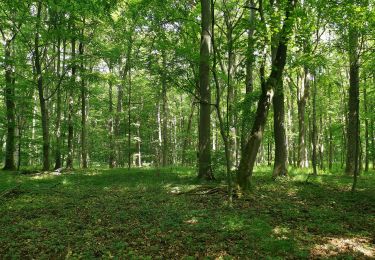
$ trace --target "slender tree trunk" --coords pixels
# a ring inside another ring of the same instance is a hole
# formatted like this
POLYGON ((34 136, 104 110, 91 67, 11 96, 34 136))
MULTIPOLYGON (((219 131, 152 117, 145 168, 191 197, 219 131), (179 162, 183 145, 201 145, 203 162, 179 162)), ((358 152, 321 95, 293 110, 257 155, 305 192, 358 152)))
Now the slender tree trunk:
POLYGON ((332 122, 331 115, 329 115, 329 160, 328 164, 329 170, 332 170, 333 160, 333 137, 332 122))
POLYGON ((198 177, 204 179, 214 179, 211 166, 211 117, 210 119, 211 111, 210 75, 210 67, 211 45, 211 35, 212 31, 211 16, 211 4, 210 0, 201 0, 201 30, 200 60, 199 73, 200 85, 199 89, 200 99, 200 108, 199 131, 199 166, 198 177))
POLYGON ((184 139, 182 149, 182 165, 186 166, 187 164, 187 160, 186 158, 187 154, 187 150, 191 142, 191 132, 192 124, 195 108, 196 107, 194 103, 191 105, 191 109, 190 114, 188 118, 188 120, 186 132, 184 136, 184 139))
POLYGON ((367 95, 366 86, 365 84, 363 91, 364 106, 365 122, 365 171, 368 172, 369 170, 369 153, 370 155, 369 149, 370 151, 369 142, 369 127, 368 112, 368 108, 367 95))
POLYGON ((81 76, 81 152, 82 164, 82 168, 86 169, 88 167, 88 163, 87 159, 88 155, 87 148, 87 129, 86 122, 87 124, 86 101, 86 85, 84 71, 85 73, 84 56, 84 46, 83 42, 79 42, 79 53, 81 57, 81 66, 80 70, 81 76))
POLYGON ((5 44, 5 55, 4 59, 5 75, 5 88, 4 93, 6 109, 7 126, 6 145, 5 161, 4 170, 16 170, 15 161, 15 133, 16 129, 15 106, 15 94, 14 83, 12 77, 11 52, 11 41, 6 39, 5 44))
POLYGON ((319 120, 320 125, 319 126, 319 136, 318 140, 319 146, 319 166, 321 170, 324 170, 324 137, 323 139, 324 131, 322 115, 322 111, 320 111, 319 120))
MULTIPOLYGON (((77 65, 73 64, 71 72, 71 85, 69 91, 69 95, 68 116, 68 153, 67 157, 66 168, 71 169, 73 168, 73 148, 74 128, 73 124, 74 104, 74 90, 76 82, 76 66, 77 65)), ((76 48, 75 50, 76 44, 76 40, 73 36, 73 38, 71 42, 71 57, 73 61, 75 64, 76 48)))
POLYGON ((45 171, 49 170, 50 165, 49 164, 50 143, 49 130, 49 115, 47 105, 47 101, 44 96, 44 89, 41 60, 39 41, 39 32, 41 20, 42 5, 41 1, 38 2, 36 19, 37 18, 36 30, 34 42, 34 62, 35 70, 36 74, 39 98, 40 104, 42 125, 43 147, 43 170, 45 171))
POLYGON ((371 150, 372 152, 371 151, 372 157, 372 167, 374 171, 375 169, 375 133, 374 120, 371 120, 370 124, 370 128, 372 144, 371 150))
POLYGON ((316 175, 317 175, 317 131, 316 112, 316 104, 317 88, 315 80, 313 83, 313 95, 312 106, 313 110, 312 121, 312 160, 313 174, 316 175))
POLYGON ((168 114, 167 87, 166 68, 167 70, 166 58, 166 54, 164 48, 162 51, 162 69, 163 67, 161 83, 162 83, 162 94, 161 92, 162 98, 162 148, 162 166, 165 167, 168 165, 168 156, 169 158, 168 151, 169 147, 168 140, 168 114))
POLYGON ((128 129, 128 168, 130 171, 131 165, 131 157, 132 153, 131 148, 131 123, 132 119, 131 117, 132 95, 132 87, 131 74, 130 59, 129 61, 130 57, 129 55, 127 63, 129 64, 128 77, 129 81, 128 90, 128 129))
MULTIPOLYGON (((108 93, 109 99, 109 119, 108 123, 109 139, 109 168, 114 168, 116 164, 115 159, 115 152, 114 133, 114 129, 113 110, 113 83, 111 79, 110 79, 108 83, 109 85, 108 93)), ((110 72, 112 72, 112 68, 110 64, 109 66, 110 68, 110 72)))
POLYGON ((297 89, 298 91, 298 98, 297 102, 298 108, 298 126, 299 130, 298 141, 298 166, 302 168, 308 167, 308 163, 306 143, 306 128, 305 113, 307 100, 309 95, 310 83, 310 74, 306 67, 304 70, 304 78, 301 82, 301 87, 297 89))
MULTIPOLYGON (((56 119, 55 130, 56 138, 55 159, 55 169, 58 169, 62 167, 61 146, 62 141, 61 130, 61 118, 62 110, 61 106, 62 100, 62 94, 61 87, 59 84, 57 87, 56 112, 56 119)), ((59 37, 57 45, 57 60, 56 73, 59 80, 60 78, 60 69, 61 57, 60 59, 61 53, 60 49, 61 47, 61 41, 59 37)), ((64 46, 63 61, 65 61, 65 40, 63 43, 64 46)))
POLYGON ((345 173, 348 175, 355 175, 355 166, 359 164, 355 162, 359 160, 357 156, 359 153, 357 150, 357 144, 359 136, 359 109, 358 111, 359 103, 359 64, 357 51, 358 47, 359 32, 354 28, 349 28, 349 42, 350 78, 348 110, 347 140, 346 162, 346 166, 345 173))

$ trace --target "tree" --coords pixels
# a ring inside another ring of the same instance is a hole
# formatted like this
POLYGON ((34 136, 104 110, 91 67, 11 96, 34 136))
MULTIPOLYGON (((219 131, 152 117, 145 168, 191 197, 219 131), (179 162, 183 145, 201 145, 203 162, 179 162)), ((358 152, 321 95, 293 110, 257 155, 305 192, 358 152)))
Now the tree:
POLYGON ((211 4, 210 0, 201 0, 201 40, 200 55, 199 78, 200 109, 199 130, 199 139, 198 160, 199 162, 198 177, 205 179, 213 179, 213 175, 211 167, 211 146, 210 142, 211 134, 211 104, 210 81, 210 69, 211 45, 211 36, 212 32, 211 19, 211 4))

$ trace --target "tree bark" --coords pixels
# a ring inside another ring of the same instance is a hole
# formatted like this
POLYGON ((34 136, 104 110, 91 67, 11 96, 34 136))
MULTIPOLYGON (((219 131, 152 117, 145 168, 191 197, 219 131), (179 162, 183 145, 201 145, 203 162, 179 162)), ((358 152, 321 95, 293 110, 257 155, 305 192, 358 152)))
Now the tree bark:
POLYGON ((299 131, 298 140, 298 166, 302 168, 308 167, 308 163, 306 143, 306 128, 305 113, 307 100, 309 96, 310 82, 310 73, 306 67, 304 70, 304 77, 301 83, 301 87, 297 88, 298 94, 297 106, 298 108, 298 127, 299 131))
POLYGON ((289 0, 286 11, 286 15, 282 29, 275 58, 272 63, 272 67, 270 75, 262 87, 262 92, 259 99, 254 123, 251 131, 248 136, 246 144, 243 150, 237 174, 237 183, 240 189, 245 192, 249 190, 250 186, 250 183, 254 165, 260 144, 263 137, 264 130, 267 119, 269 108, 271 104, 275 87, 282 78, 283 71, 286 63, 287 49, 287 45, 289 38, 289 30, 291 27, 290 15, 293 10, 295 5, 293 0, 289 0))
POLYGON ((359 64, 357 50, 358 52, 358 44, 359 34, 356 29, 351 27, 349 30, 349 54, 350 68, 349 67, 350 80, 349 93, 348 110, 347 141, 346 162, 345 174, 350 175, 354 175, 356 170, 355 168, 357 164, 358 158, 357 146, 359 135, 359 108, 359 64))
POLYGON ((80 70, 81 76, 81 148, 82 168, 84 169, 88 168, 88 163, 87 159, 88 155, 87 146, 87 123, 86 92, 87 92, 84 71, 85 73, 84 56, 84 46, 83 42, 79 42, 79 52, 81 59, 81 66, 80 70))
POLYGON ((288 156, 287 153, 286 139, 285 124, 285 117, 284 96, 282 77, 276 85, 275 94, 273 98, 274 118, 274 127, 275 149, 275 157, 273 173, 273 178, 280 176, 288 176, 287 161, 288 156))
MULTIPOLYGON (((108 83, 109 85, 108 93, 109 99, 109 118, 108 122, 109 142, 109 156, 108 160, 109 164, 109 168, 114 168, 116 164, 115 159, 115 152, 114 133, 114 129, 113 110, 113 83, 111 79, 110 79, 108 83)), ((112 74, 112 67, 113 66, 109 65, 109 69, 112 74)))
POLYGON ((187 166, 187 160, 186 158, 187 154, 187 150, 191 142, 191 136, 190 131, 191 133, 192 124, 195 108, 196 107, 194 103, 194 101, 191 106, 191 110, 188 119, 186 131, 184 137, 184 139, 182 149, 182 164, 183 166, 187 166))
POLYGON ((38 3, 36 16, 37 20, 36 25, 36 30, 34 42, 34 63, 37 80, 38 91, 40 104, 42 125, 43 147, 43 170, 48 171, 50 166, 49 163, 50 144, 49 129, 49 115, 47 105, 47 101, 44 96, 44 86, 42 70, 40 50, 39 42, 40 38, 39 33, 40 25, 41 21, 42 3, 40 0, 38 3))
POLYGON ((211 45, 211 35, 212 31, 211 18, 211 4, 210 0, 201 0, 201 35, 200 58, 199 74, 200 84, 199 90, 200 98, 200 107, 199 130, 199 147, 198 151, 199 159, 199 163, 198 178, 206 179, 210 180, 214 178, 211 166, 211 117, 210 119, 211 111, 210 75, 210 67, 211 45))
POLYGON ((5 87, 4 94, 6 109, 7 126, 6 143, 5 161, 4 170, 16 170, 15 159, 15 133, 16 129, 15 106, 15 90, 14 83, 12 78, 13 70, 11 63, 11 45, 12 41, 7 39, 5 42, 4 60, 5 74, 5 87))
MULTIPOLYGON (((62 157, 61 152, 62 140, 61 125, 61 121, 62 107, 61 109, 62 101, 62 93, 60 84, 57 88, 56 112, 56 120, 55 131, 56 137, 55 158, 55 169, 58 169, 62 167, 62 157)), ((61 56, 60 46, 61 42, 60 38, 58 39, 57 50, 57 64, 56 71, 58 79, 60 78, 60 66, 61 60, 60 56, 61 56)), ((64 50, 63 55, 63 61, 65 64, 65 42, 64 40, 63 45, 64 50)))
POLYGON ((73 148, 74 128, 73 124, 74 104, 74 90, 76 82, 76 69, 75 60, 76 52, 75 48, 76 43, 76 39, 73 37, 71 41, 71 56, 73 63, 71 73, 71 85, 69 90, 68 113, 68 153, 67 157, 66 168, 71 169, 73 168, 73 148))
POLYGON ((368 172, 369 170, 369 153, 370 155, 369 149, 370 151, 369 142, 369 128, 368 111, 367 93, 366 89, 366 85, 364 85, 363 94, 364 105, 365 123, 365 171, 368 172))
POLYGON ((314 80, 313 85, 313 95, 312 106, 313 110, 312 121, 312 159, 313 175, 317 175, 317 131, 316 112, 316 102, 317 90, 316 83, 314 80))
POLYGON ((161 80, 162 86, 162 93, 161 91, 162 99, 162 119, 161 117, 162 125, 162 167, 166 167, 168 164, 168 151, 169 147, 168 140, 168 114, 167 87, 166 68, 167 70, 166 58, 166 54, 164 49, 162 49, 162 76, 161 80))

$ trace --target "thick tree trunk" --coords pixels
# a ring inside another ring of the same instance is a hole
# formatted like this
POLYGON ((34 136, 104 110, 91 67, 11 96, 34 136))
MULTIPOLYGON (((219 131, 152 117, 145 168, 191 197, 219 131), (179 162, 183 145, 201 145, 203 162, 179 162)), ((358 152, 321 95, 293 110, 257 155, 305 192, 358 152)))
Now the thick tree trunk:
MULTIPOLYGON (((66 168, 71 169, 73 168, 73 148, 74 128, 73 124, 74 104, 74 90, 76 82, 76 66, 77 65, 73 64, 71 72, 71 85, 69 90, 68 113, 68 153, 67 157, 66 168)), ((71 42, 71 57, 73 61, 74 64, 75 62, 76 50, 75 51, 76 40, 74 37, 71 42)))
POLYGON ((274 127, 275 149, 275 157, 273 173, 273 178, 280 176, 287 176, 288 172, 287 165, 287 148, 286 143, 285 120, 284 95, 283 87, 283 83, 281 78, 280 82, 276 83, 275 94, 273 98, 274 118, 274 127))
MULTIPOLYGON (((254 82, 253 75, 255 58, 254 54, 254 48, 255 42, 254 38, 255 28, 255 11, 253 8, 249 8, 250 12, 249 25, 247 42, 246 63, 246 88, 245 86, 246 96, 253 92, 254 86, 254 82)), ((242 115, 241 138, 241 151, 243 150, 246 143, 246 137, 250 127, 249 125, 249 121, 248 117, 251 111, 251 104, 247 105, 249 106, 245 106, 242 115)), ((248 0, 249 7, 254 7, 254 0, 248 0)))
POLYGON ((4 170, 16 170, 15 161, 15 133, 16 129, 15 106, 15 94, 14 83, 12 77, 11 52, 11 41, 6 39, 5 44, 4 62, 5 72, 5 88, 4 93, 6 109, 7 126, 6 143, 5 161, 4 170))
POLYGON ((87 121, 86 92, 87 92, 84 71, 85 73, 84 56, 84 44, 80 41, 79 48, 79 53, 81 57, 81 66, 80 70, 81 76, 81 152, 82 164, 82 168, 86 169, 88 167, 88 163, 87 156, 88 158, 87 143, 87 121))
POLYGON ((200 98, 200 107, 199 130, 199 147, 198 151, 199 159, 199 164, 198 177, 204 179, 214 179, 211 166, 211 119, 210 121, 211 110, 210 75, 210 67, 211 45, 211 35, 212 31, 211 18, 211 4, 210 0, 201 0, 201 35, 200 58, 199 74, 200 84, 199 90, 200 98))
POLYGON ((346 162, 346 166, 345 173, 348 175, 355 175, 356 167, 358 159, 357 155, 359 154, 358 150, 359 128, 359 109, 358 111, 359 103, 359 64, 357 51, 358 47, 358 41, 359 37, 358 32, 353 28, 349 28, 349 42, 350 78, 348 110, 347 140, 346 162))
POLYGON ((289 19, 292 11, 294 8, 294 0, 289 0, 286 12, 286 16, 281 33, 275 58, 272 63, 271 73, 269 77, 262 87, 262 92, 259 100, 254 123, 251 131, 248 136, 246 144, 242 153, 238 171, 237 172, 237 183, 240 189, 246 192, 250 187, 250 180, 253 172, 253 168, 261 141, 263 137, 264 130, 267 119, 269 108, 271 104, 275 86, 281 81, 283 72, 286 62, 288 37, 291 26, 289 19))

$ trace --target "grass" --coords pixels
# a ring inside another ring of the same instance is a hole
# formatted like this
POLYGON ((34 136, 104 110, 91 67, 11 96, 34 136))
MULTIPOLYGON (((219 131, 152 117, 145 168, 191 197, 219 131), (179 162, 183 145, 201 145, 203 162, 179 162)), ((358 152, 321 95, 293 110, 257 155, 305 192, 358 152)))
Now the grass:
MULTIPOLYGON (((129 171, 124 169, 79 171, 58 176, 48 175, 32 176, 0 171, 0 259, 15 259, 34 258, 43 259, 110 258, 133 259, 233 259, 282 259, 289 258, 293 259, 333 257, 341 259, 360 258, 365 259, 375 257, 375 174, 364 174, 360 178, 356 194, 349 193, 352 179, 341 175, 326 174, 306 180, 307 175, 302 172, 292 170, 290 178, 271 181, 270 168, 259 168, 254 177, 254 188, 250 197, 234 200, 233 208, 228 207, 224 193, 204 195, 184 193, 201 185, 195 178, 194 170, 171 168, 159 171, 152 169, 136 169, 129 171)), ((220 177, 215 185, 222 185, 220 177)))

